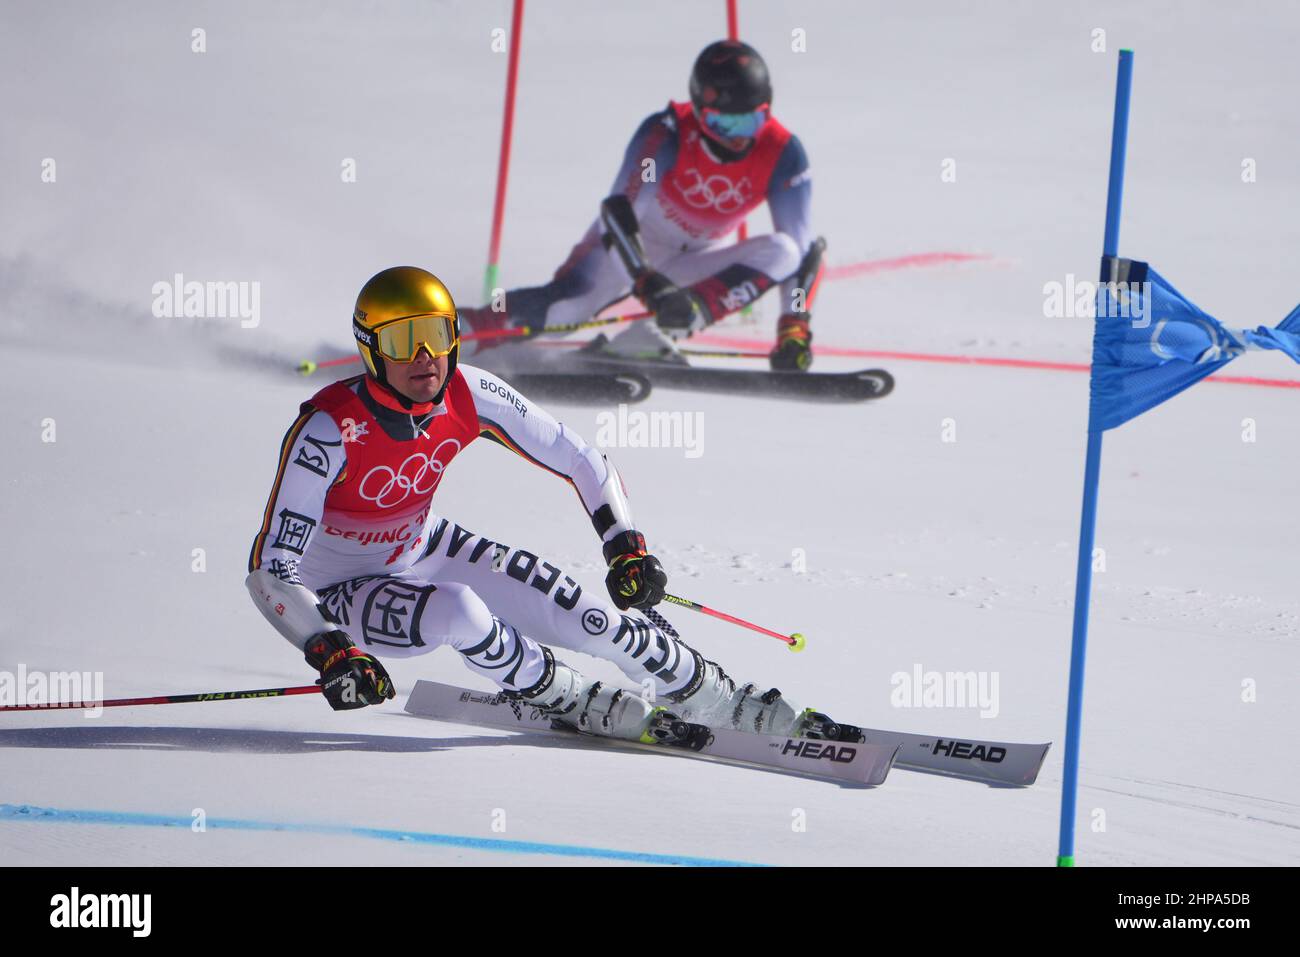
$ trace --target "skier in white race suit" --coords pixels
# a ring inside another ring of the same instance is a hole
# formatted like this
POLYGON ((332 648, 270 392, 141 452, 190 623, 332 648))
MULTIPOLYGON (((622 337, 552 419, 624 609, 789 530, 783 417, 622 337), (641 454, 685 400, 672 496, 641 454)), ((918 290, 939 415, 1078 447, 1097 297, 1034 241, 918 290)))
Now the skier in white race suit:
POLYGON ((250 554, 247 586, 259 610, 320 674, 323 694, 336 710, 379 704, 396 693, 381 659, 410 658, 449 644, 469 667, 504 691, 583 731, 645 741, 665 737, 673 716, 699 724, 773 734, 818 734, 810 718, 774 691, 732 681, 718 665, 636 613, 662 600, 668 578, 634 522, 621 479, 610 461, 561 423, 491 373, 458 362, 459 324, 452 296, 437 278, 419 267, 394 267, 367 281, 356 302, 352 327, 367 372, 327 385, 305 403, 283 439, 273 485, 250 554), (603 547, 608 595, 595 593, 540 553, 488 540, 433 512, 432 501, 444 471, 466 444, 487 437, 571 484, 603 547), (548 645, 612 660, 637 685, 652 680, 655 700, 587 678, 557 658, 548 645))

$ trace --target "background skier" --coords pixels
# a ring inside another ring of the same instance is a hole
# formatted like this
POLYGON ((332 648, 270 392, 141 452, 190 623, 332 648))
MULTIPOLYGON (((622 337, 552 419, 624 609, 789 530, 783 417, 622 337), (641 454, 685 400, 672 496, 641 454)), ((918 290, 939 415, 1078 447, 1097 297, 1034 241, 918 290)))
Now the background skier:
POLYGON ((804 370, 811 364, 810 308, 824 244, 812 235, 810 211, 811 181, 807 157, 801 142, 771 114, 772 88, 767 66, 757 51, 738 40, 711 43, 697 58, 690 79, 690 102, 674 102, 644 120, 633 136, 602 212, 546 285, 508 291, 499 303, 462 312, 471 331, 486 332, 521 326, 534 330, 584 321, 631 292, 655 315, 655 320, 637 321, 603 346, 607 352, 634 358, 674 357, 671 339, 690 335, 779 285, 782 311, 769 361, 776 370, 804 370), (732 244, 728 238, 763 201, 768 202, 775 231, 732 244), (610 248, 609 217, 617 217, 644 258, 634 265, 610 248))

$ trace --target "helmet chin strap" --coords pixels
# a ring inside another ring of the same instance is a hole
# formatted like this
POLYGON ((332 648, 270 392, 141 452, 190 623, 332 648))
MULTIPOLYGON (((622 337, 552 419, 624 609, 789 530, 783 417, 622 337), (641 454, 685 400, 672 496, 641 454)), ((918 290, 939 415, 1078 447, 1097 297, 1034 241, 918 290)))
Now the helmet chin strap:
POLYGON ((372 382, 390 396, 404 408, 409 410, 415 403, 398 391, 389 383, 387 377, 386 360, 380 355, 376 349, 370 348, 369 353, 376 372, 371 373, 369 369, 366 370, 372 382))

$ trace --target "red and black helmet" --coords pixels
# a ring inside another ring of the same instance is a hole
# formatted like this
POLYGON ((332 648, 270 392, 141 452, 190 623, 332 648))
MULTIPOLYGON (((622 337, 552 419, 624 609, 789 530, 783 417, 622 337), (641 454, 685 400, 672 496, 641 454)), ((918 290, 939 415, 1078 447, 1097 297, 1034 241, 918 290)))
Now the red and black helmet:
POLYGON ((699 54, 692 70, 689 88, 692 103, 698 114, 707 109, 730 114, 749 113, 770 105, 772 98, 771 82, 767 67, 761 55, 749 45, 737 40, 725 40, 712 43, 699 54))

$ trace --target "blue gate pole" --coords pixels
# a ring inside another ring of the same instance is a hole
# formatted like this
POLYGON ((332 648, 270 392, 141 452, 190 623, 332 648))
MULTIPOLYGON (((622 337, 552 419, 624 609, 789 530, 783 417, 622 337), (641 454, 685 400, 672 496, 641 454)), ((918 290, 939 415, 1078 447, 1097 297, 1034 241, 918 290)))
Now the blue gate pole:
MULTIPOLYGON (((1090 421, 1086 457, 1074 609, 1059 840, 1057 864, 1062 867, 1074 866, 1074 842, 1084 678, 1098 490, 1103 431, 1092 430, 1090 421)), ((1117 257, 1133 60, 1132 50, 1120 50, 1112 136, 1103 257, 1117 257)))

